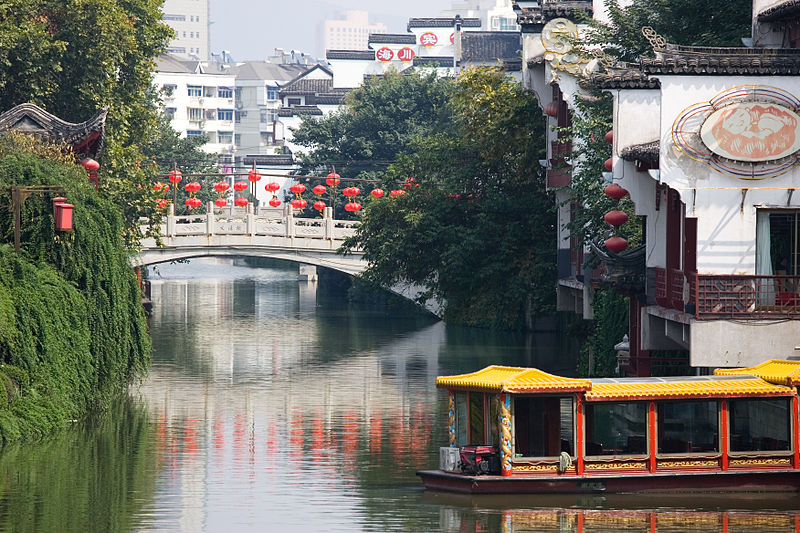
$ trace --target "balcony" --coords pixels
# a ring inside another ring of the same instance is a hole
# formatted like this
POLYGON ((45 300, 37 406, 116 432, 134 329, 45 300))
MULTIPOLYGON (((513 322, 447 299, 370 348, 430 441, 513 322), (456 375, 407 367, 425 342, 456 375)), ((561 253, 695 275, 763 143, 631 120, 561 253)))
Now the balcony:
POLYGON ((696 318, 701 319, 800 319, 800 276, 734 275, 730 276, 698 275, 696 286, 696 318))
POLYGON ((654 268, 655 276, 655 299, 657 304, 663 307, 684 311, 686 304, 694 304, 694 292, 692 289, 695 283, 695 276, 691 275, 688 280, 687 277, 682 270, 674 269, 654 268), (684 295, 684 289, 687 280, 691 288, 688 292, 688 302, 684 295))

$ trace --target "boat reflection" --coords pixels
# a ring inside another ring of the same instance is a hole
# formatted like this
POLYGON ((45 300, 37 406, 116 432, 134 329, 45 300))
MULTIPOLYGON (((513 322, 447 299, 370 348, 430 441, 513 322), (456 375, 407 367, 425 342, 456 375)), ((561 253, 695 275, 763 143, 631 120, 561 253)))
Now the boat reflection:
POLYGON ((425 492, 425 500, 441 506, 440 531, 444 533, 488 532, 517 533, 608 533, 622 532, 665 533, 690 532, 751 533, 800 533, 800 506, 794 493, 771 494, 767 501, 762 494, 725 495, 721 494, 664 494, 589 496, 581 495, 475 496, 425 492))

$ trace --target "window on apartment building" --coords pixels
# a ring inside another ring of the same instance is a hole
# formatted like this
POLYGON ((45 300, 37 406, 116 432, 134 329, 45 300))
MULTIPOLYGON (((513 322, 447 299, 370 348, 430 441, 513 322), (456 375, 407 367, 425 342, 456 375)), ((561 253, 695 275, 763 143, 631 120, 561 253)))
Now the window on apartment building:
POLYGON ((202 94, 202 87, 200 86, 189 85, 187 88, 188 96, 193 97, 200 97, 202 94))
POLYGON ((171 119, 173 118, 175 114, 177 109, 174 107, 168 107, 164 109, 164 114, 167 118, 171 119))
POLYGON ((217 119, 223 121, 233 121, 234 115, 234 110, 230 109, 217 109, 217 119))
POLYGON ((268 86, 267 89, 267 99, 272 101, 280 99, 279 98, 279 87, 275 86, 268 86))
POLYGON ((205 116, 206 120, 216 120, 217 118, 217 111, 213 109, 209 109, 205 110, 205 116))
POLYGON ((287 98, 287 104, 290 108, 291 107, 302 105, 302 99, 300 98, 287 98))
POLYGON ((187 37, 187 33, 188 32, 184 31, 183 30, 182 35, 185 39, 187 37))
POLYGON ((240 111, 236 111, 234 114, 236 124, 237 123, 241 123, 242 116, 244 116, 244 114, 240 111))
POLYGON ((267 122, 271 123, 277 121, 278 115, 278 111, 274 109, 271 109, 267 110, 267 122))
POLYGON ((217 87, 210 86, 207 86, 203 87, 203 93, 205 97, 215 97, 217 93, 217 87))
POLYGON ((260 112, 260 123, 266 123, 267 121, 267 110, 265 109, 261 109, 260 112))
POLYGON ((241 134, 234 134, 234 145, 238 147, 239 146, 241 145, 241 134))
POLYGON ((218 87, 218 89, 217 96, 220 98, 224 98, 229 99, 233 98, 233 90, 229 87, 218 87))
POLYGON ((800 211, 788 210, 759 210, 757 214, 756 235, 756 274, 763 275, 800 275, 800 211))
POLYGON ((166 51, 171 54, 185 54, 186 52, 186 48, 184 47, 167 47, 166 51))
POLYGON ((177 85, 173 84, 164 84, 162 87, 163 92, 166 97, 171 97, 174 95, 176 88, 177 90, 177 85))
POLYGON ((185 21, 186 19, 185 15, 168 14, 164 14, 162 18, 166 21, 185 21))
POLYGON ((261 138, 261 143, 260 141, 261 146, 264 146, 272 144, 272 133, 266 132, 261 132, 260 136, 261 138))
POLYGON ((218 138, 218 142, 221 144, 233 144, 233 132, 227 131, 219 131, 217 134, 218 138))
POLYGON ((193 121, 199 121, 203 119, 203 110, 200 108, 187 108, 187 112, 188 120, 193 121))
POLYGON ((199 130, 187 130, 186 135, 187 133, 187 137, 196 137, 203 136, 203 131, 199 130))

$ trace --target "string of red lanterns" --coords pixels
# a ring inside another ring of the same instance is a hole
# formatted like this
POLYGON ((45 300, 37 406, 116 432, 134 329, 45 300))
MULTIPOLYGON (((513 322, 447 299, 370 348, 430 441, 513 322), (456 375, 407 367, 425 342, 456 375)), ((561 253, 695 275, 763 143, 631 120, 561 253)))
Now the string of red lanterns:
MULTIPOLYGON (((616 230, 618 230, 620 226, 628 221, 628 215, 620 210, 616 209, 608 212, 604 216, 604 220, 616 230)), ((628 247, 628 241, 622 237, 615 235, 605 240, 604 245, 610 251, 616 253, 620 253, 628 247)), ((616 183, 612 183, 604 188, 604 194, 618 203, 620 199, 627 195, 628 191, 616 183)), ((609 158, 603 163, 606 170, 610 172, 613 170, 613 158, 609 158)), ((613 129, 605 134, 604 140, 609 143, 613 143, 613 129)))

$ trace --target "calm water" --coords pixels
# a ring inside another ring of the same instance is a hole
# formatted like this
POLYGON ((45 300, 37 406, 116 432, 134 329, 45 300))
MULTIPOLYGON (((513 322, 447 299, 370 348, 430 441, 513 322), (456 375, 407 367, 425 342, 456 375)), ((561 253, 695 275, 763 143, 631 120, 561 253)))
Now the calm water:
POLYGON ((467 497, 423 492, 414 471, 438 465, 438 447, 446 441, 446 395, 433 387, 436 375, 471 371, 492 363, 538 366, 559 373, 571 374, 575 362, 559 357, 558 335, 528 336, 459 329, 398 309, 348 306, 341 295, 324 295, 312 285, 297 283, 297 268, 256 269, 224 263, 195 261, 187 264, 163 266, 153 273, 153 368, 147 380, 132 388, 130 399, 115 406, 110 414, 33 445, 11 446, 0 452, 0 532, 125 532, 132 531, 219 532, 262 531, 541 532, 683 531, 800 532, 800 504, 795 497, 755 496, 739 500, 716 496, 467 497))

